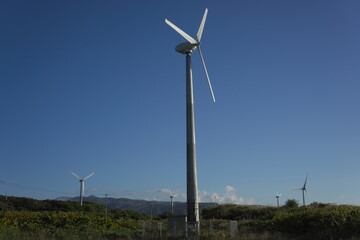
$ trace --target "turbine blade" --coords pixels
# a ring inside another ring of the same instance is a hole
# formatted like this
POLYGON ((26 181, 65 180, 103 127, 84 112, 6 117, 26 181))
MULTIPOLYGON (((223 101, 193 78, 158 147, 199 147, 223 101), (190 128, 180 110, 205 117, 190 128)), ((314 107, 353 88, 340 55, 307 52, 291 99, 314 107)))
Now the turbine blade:
POLYGON ((204 14, 200 25, 198 30, 197 37, 197 41, 200 42, 202 35, 203 31, 207 16, 208 10, 206 7, 204 14))
POLYGON ((216 101, 215 98, 212 87, 209 76, 207 70, 203 56, 199 45, 198 48, 200 55, 202 63, 207 79, 211 94, 214 102, 216 101))
POLYGON ((70 173, 80 180, 82 179, 82 178, 73 172, 70 173))
POLYGON ((165 19, 165 22, 176 31, 181 35, 188 41, 192 44, 198 44, 198 42, 190 36, 175 25, 169 21, 170 20, 165 19))
POLYGON ((94 173, 92 173, 83 179, 84 181, 94 175, 94 173))
POLYGON ((308 173, 307 173, 305 181, 303 188, 306 188, 307 179, 308 177, 308 173))
POLYGON ((309 198, 312 202, 315 202, 310 193, 306 191, 307 194, 309 198))

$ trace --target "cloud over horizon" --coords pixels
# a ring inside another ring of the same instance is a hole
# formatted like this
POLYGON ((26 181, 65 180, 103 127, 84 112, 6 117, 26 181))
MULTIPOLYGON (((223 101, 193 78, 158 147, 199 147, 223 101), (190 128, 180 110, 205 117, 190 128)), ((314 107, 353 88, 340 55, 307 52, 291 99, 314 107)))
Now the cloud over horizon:
POLYGON ((255 204, 255 200, 252 198, 247 198, 240 196, 236 193, 236 188, 233 187, 229 185, 227 185, 224 189, 224 193, 220 194, 215 192, 210 193, 206 191, 200 191, 199 194, 200 202, 214 202, 220 204, 243 204, 248 205, 255 204))
MULTIPOLYGON (((212 202, 220 204, 237 204, 250 205, 255 204, 255 200, 252 198, 247 198, 243 196, 239 196, 235 187, 227 185, 222 193, 213 192, 209 192, 205 190, 199 191, 199 202, 212 202)), ((170 197, 170 195, 176 195, 176 199, 181 201, 182 200, 186 201, 186 193, 180 190, 173 190, 165 188, 161 188, 163 189, 152 190, 144 192, 140 192, 128 190, 117 193, 125 197, 136 198, 140 198, 146 200, 152 200, 167 201, 170 197)))

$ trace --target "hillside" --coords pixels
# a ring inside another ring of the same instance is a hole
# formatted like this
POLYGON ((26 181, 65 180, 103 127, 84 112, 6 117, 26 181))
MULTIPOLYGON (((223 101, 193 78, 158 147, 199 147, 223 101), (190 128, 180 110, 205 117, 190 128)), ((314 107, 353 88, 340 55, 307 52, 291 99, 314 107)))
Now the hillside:
MULTIPOLYGON (((60 197, 55 200, 38 200, 30 198, 6 196, 0 195, 0 210, 18 210, 41 211, 80 211, 101 212, 105 212, 105 198, 101 198, 93 196, 84 197, 84 204, 82 208, 78 202, 78 197, 69 198, 67 197, 60 197)), ((128 210, 146 214, 150 216, 158 216, 166 212, 170 212, 170 202, 160 201, 151 201, 122 198, 107 198, 107 204, 109 209, 117 209, 128 210)), ((186 202, 174 202, 174 214, 179 215, 186 215, 186 202)), ((199 206, 201 212, 206 208, 217 206, 215 203, 200 203, 199 206)))
MULTIPOLYGON (((140 200, 124 198, 114 198, 108 197, 107 200, 109 208, 115 209, 117 208, 125 210, 130 210, 139 212, 144 213, 151 216, 157 216, 165 212, 171 212, 170 201, 152 201, 140 200)), ((180 202, 174 201, 174 214, 179 215, 186 215, 186 202, 180 202)), ((91 195, 92 196, 84 197, 84 201, 89 202, 97 203, 105 205, 105 197, 102 198, 91 195)), ((217 203, 199 203, 200 212, 205 208, 217 206, 217 203)), ((80 199, 77 197, 69 198, 65 197, 61 197, 56 200, 65 200, 77 202, 80 199)))

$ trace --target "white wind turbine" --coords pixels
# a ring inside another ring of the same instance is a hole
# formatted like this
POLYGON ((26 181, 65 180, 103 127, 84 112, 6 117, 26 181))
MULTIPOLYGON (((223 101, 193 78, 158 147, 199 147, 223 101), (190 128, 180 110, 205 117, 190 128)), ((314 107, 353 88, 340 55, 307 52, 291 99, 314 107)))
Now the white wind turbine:
POLYGON ((174 211, 174 204, 173 199, 178 195, 176 194, 174 195, 170 190, 170 198, 171 212, 173 215, 174 211))
POLYGON ((165 18, 165 22, 188 41, 187 42, 183 42, 177 45, 175 49, 178 52, 186 55, 186 124, 187 132, 186 136, 187 140, 187 217, 189 229, 194 230, 199 234, 199 216, 198 191, 197 180, 196 157, 195 131, 194 110, 193 80, 192 79, 191 54, 195 49, 199 49, 199 53, 205 73, 213 100, 215 103, 215 98, 203 56, 200 47, 200 42, 202 35, 208 11, 206 8, 199 28, 197 34, 197 38, 196 40, 183 31, 165 18))
POLYGON ((79 179, 80 185, 80 203, 81 207, 83 203, 84 187, 84 181, 94 175, 94 173, 92 173, 86 177, 84 178, 79 177, 78 175, 73 172, 70 173, 75 176, 75 177, 79 179))
POLYGON ((277 206, 278 208, 280 205, 279 200, 281 196, 281 194, 277 193, 276 192, 277 206))

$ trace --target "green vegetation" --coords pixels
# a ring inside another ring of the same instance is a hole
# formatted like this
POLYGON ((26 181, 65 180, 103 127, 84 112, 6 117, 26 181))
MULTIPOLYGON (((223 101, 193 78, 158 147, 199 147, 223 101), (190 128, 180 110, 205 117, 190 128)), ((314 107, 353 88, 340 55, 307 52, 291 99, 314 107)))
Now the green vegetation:
MULTIPOLYGON (((95 214, 105 217, 106 207, 101 204, 89 202, 84 202, 83 206, 80 206, 78 202, 67 201, 51 200, 38 200, 30 198, 16 197, 10 197, 0 196, 0 212, 5 210, 9 211, 19 211, 42 212, 47 212, 51 211, 60 212, 77 212, 90 214, 95 214)), ((149 220, 150 218, 148 215, 131 210, 113 209, 108 208, 107 215, 111 218, 121 218, 139 220, 149 220)))
POLYGON ((18 239, 41 239, 45 240, 56 239, 72 240, 93 239, 101 240, 112 239, 137 239, 141 237, 142 221, 151 219, 148 215, 129 210, 114 209, 110 209, 106 212, 105 206, 95 203, 86 202, 81 207, 78 202, 50 200, 37 200, 29 198, 8 197, 0 196, 0 240, 11 239, 17 240, 18 239))
POLYGON ((260 235, 264 234, 268 236, 264 239, 282 239, 278 237, 273 237, 278 235, 287 236, 284 239, 360 239, 360 207, 352 206, 336 206, 328 204, 314 203, 306 207, 298 207, 297 201, 288 200, 286 205, 282 208, 268 207, 252 207, 232 205, 222 205, 214 208, 204 209, 203 216, 206 219, 215 219, 238 220, 238 224, 240 235, 256 234, 260 235))
POLYGON ((67 212, 74 211, 99 212, 106 211, 103 205, 87 202, 81 207, 78 203, 69 201, 49 200, 38 200, 30 198, 18 197, 14 197, 0 196, 0 210, 12 210, 43 211, 63 211, 67 212))
POLYGON ((285 202, 284 207, 287 208, 295 208, 299 207, 298 201, 297 201, 294 199, 289 199, 285 202))
POLYGON ((120 218, 119 219, 109 218, 92 213, 70 212, 41 212, 19 211, 3 211, 0 215, 0 232, 6 234, 0 235, 0 239, 9 239, 9 234, 15 236, 19 235, 25 239, 37 239, 35 238, 41 236, 47 239, 90 239, 94 237, 104 237, 108 236, 127 237, 130 239, 139 237, 141 233, 140 231, 141 226, 139 221, 130 219, 120 218))
MULTIPOLYGON (((143 221, 151 221, 150 216, 132 210, 110 209, 106 212, 105 206, 95 203, 85 202, 82 207, 76 202, 49 200, 40 201, 28 198, 20 198, 0 196, 0 239, 27 240, 56 240, 60 239, 73 240, 91 239, 95 240, 138 239, 157 239, 143 233, 143 221)), ((203 209, 201 226, 202 230, 200 239, 231 239, 226 222, 210 220, 237 220, 239 233, 234 239, 249 240, 266 240, 274 239, 299 240, 312 239, 316 240, 325 239, 360 239, 360 207, 354 206, 339 206, 315 202, 305 207, 299 207, 295 200, 289 199, 282 208, 257 206, 221 205, 214 207, 203 209)), ((161 229, 166 232, 166 219, 171 213, 165 212, 156 219, 153 219, 153 233, 159 234, 158 226, 162 225, 161 229)), ((163 232, 163 240, 167 234, 163 232)))

